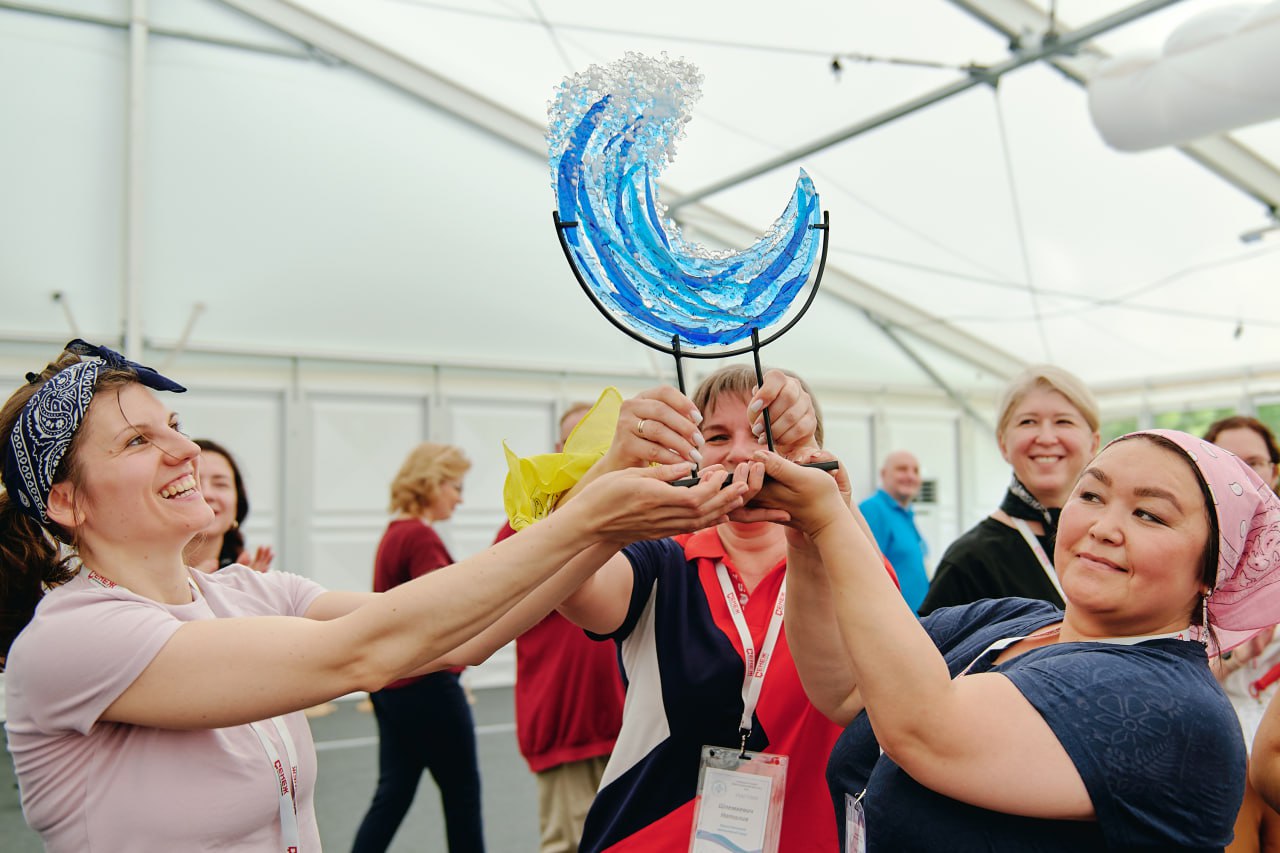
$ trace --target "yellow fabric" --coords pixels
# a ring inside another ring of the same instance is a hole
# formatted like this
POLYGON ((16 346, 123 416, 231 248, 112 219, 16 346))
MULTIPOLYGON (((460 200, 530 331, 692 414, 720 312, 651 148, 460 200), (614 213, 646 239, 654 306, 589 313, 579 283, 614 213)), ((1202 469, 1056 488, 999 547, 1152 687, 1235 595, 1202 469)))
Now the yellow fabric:
POLYGON ((608 387, 566 440, 563 452, 542 454, 524 458, 517 456, 504 441, 503 446, 508 465, 508 471, 503 490, 504 504, 512 529, 519 530, 549 514, 562 494, 572 488, 591 466, 603 456, 612 441, 622 402, 622 396, 615 387, 608 387))

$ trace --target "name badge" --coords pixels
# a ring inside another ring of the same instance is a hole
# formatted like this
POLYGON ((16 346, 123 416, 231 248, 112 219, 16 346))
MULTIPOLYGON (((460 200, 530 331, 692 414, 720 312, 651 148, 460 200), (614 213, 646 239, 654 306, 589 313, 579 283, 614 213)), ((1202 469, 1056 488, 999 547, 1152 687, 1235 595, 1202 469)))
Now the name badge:
POLYGON ((747 853, 778 853, 787 762, 787 756, 751 752, 733 748, 703 746, 695 813, 689 849, 693 853, 721 853, 726 850, 747 853))
POLYGON ((845 820, 845 853, 866 853, 866 826, 864 809, 861 801, 865 793, 865 789, 856 796, 846 793, 845 798, 846 811, 845 820))

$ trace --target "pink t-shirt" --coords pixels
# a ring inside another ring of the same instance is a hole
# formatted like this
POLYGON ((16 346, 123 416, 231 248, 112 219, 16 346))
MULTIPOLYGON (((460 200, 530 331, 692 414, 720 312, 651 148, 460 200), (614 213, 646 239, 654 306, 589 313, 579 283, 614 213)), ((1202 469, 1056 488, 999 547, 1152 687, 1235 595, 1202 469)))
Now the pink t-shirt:
MULTIPOLYGON (((12 644, 6 667, 7 732, 27 822, 40 833, 48 851, 202 851, 206 850, 281 851, 282 845, 276 773, 252 728, 247 725, 195 731, 167 730, 97 721, 105 709, 126 690, 184 622, 223 617, 262 615, 302 616, 324 588, 300 576, 280 572, 260 573, 235 564, 211 575, 191 572, 201 592, 190 604, 166 605, 136 595, 121 587, 105 588, 89 580, 86 572, 44 596, 33 619, 12 644)), ((298 756, 297 810, 303 852, 321 849, 313 801, 317 761, 309 727, 301 712, 285 716, 298 756)), ((287 752, 270 722, 262 725, 283 760, 287 752)))

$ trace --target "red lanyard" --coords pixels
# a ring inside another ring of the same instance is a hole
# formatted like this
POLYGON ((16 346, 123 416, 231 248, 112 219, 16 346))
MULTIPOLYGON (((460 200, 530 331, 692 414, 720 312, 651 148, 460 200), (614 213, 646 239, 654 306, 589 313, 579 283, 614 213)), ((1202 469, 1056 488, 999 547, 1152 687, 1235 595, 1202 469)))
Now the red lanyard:
POLYGON ((729 577, 727 569, 723 563, 717 563, 717 574, 732 619, 738 631, 743 648, 745 661, 745 676, 742 692, 744 708, 740 723, 740 732, 744 744, 751 731, 753 713, 758 702, 767 670, 783 624, 786 588, 785 576, 781 583, 762 647, 757 659, 754 643, 745 619, 738 593, 729 577))

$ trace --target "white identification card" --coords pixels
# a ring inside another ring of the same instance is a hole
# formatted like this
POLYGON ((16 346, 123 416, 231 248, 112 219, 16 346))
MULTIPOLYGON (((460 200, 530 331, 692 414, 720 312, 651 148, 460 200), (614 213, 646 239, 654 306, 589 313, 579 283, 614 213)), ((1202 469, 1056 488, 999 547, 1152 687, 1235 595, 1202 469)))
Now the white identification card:
POLYGON ((845 822, 845 853, 866 853, 866 830, 865 815, 861 800, 866 791, 855 796, 846 793, 845 798, 846 811, 845 822))
POLYGON ((693 830, 689 848, 692 853, 778 853, 787 757, 718 747, 704 747, 693 830))

